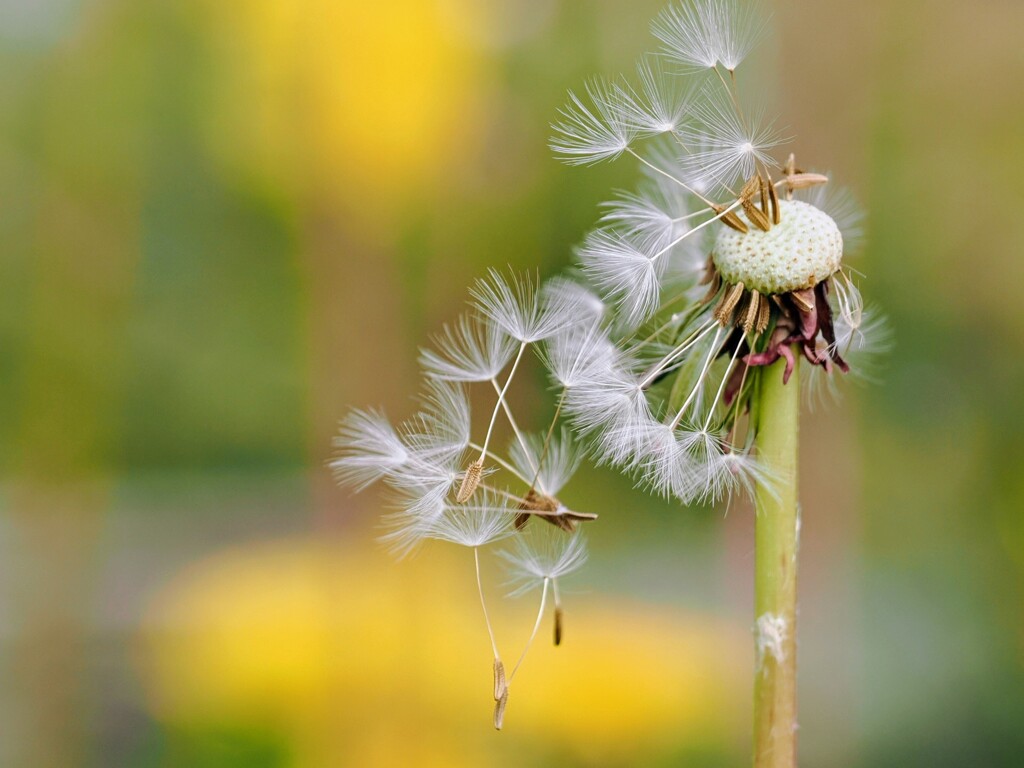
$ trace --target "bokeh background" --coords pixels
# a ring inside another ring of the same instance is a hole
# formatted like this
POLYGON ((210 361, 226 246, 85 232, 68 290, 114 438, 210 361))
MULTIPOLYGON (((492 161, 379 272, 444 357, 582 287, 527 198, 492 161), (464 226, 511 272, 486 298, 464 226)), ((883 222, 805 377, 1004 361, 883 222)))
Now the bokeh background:
MULTIPOLYGON (((336 425, 349 406, 383 405, 397 419, 414 411, 416 347, 464 305, 467 284, 493 265, 557 273, 610 191, 637 178, 629 164, 571 170, 552 160, 545 138, 566 91, 593 73, 617 74, 655 44, 646 29, 661 0, 1 0, 0 22, 0 766, 735 766, 747 761, 750 722, 752 510, 679 509, 647 499, 611 473, 590 471, 567 494, 575 506, 596 511, 590 564, 568 594, 566 644, 539 644, 525 663, 501 734, 490 730, 489 653, 465 553, 434 547, 397 565, 374 542, 379 496, 335 489, 326 466, 336 425)), ((802 459, 801 746, 804 766, 1020 766, 1024 749, 1024 252, 1024 5, 1018 0, 774 0, 773 35, 751 66, 808 164, 831 168, 871 210, 863 292, 887 310, 897 341, 877 385, 847 388, 841 405, 806 413, 802 459)), ((534 606, 521 600, 495 609, 498 635, 510 650, 525 640, 534 606)), ((543 378, 535 371, 516 408, 544 418, 543 378)))

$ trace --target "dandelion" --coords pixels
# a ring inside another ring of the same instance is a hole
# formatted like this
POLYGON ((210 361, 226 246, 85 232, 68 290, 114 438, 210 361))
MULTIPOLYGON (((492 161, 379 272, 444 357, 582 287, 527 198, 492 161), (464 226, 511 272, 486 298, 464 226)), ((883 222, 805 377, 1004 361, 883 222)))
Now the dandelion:
POLYGON ((357 410, 351 413, 342 423, 340 433, 334 443, 338 455, 330 465, 337 479, 344 484, 351 484, 360 490, 383 478, 403 465, 409 458, 408 450, 382 412, 357 410))
POLYGON ((556 644, 564 639, 559 579, 583 566, 587 550, 579 528, 597 515, 574 510, 560 499, 584 456, 628 473, 640 489, 687 504, 727 502, 740 495, 755 502, 757 666, 755 684, 755 765, 794 766, 798 514, 796 468, 800 381, 815 400, 846 375, 865 377, 872 356, 888 345, 884 321, 864 300, 855 273, 843 262, 861 231, 862 215, 848 192, 834 188, 828 175, 799 169, 776 116, 741 99, 738 72, 765 25, 757 4, 724 0, 685 0, 666 9, 652 24, 663 50, 641 57, 633 77, 587 83, 581 97, 571 92, 550 140, 554 153, 571 166, 623 159, 637 164, 643 178, 636 191, 621 192, 603 206, 599 221, 576 250, 576 267, 544 283, 494 270, 471 287, 472 310, 447 327, 419 357, 427 380, 421 411, 395 430, 379 411, 355 411, 343 422, 333 466, 340 481, 361 488, 380 480, 392 490, 394 510, 385 516, 385 541, 401 555, 431 539, 472 549, 478 590, 493 655, 494 725, 503 727, 512 682, 537 634, 552 593, 556 644), (540 589, 540 608, 528 643, 508 674, 488 616, 480 556, 501 540, 513 596, 540 589), (551 418, 532 432, 521 428, 508 395, 534 360, 540 360, 553 384, 551 418), (470 404, 484 403, 479 435, 471 425, 470 404))
POLYGON ((697 69, 712 69, 719 65, 733 73, 753 46, 764 27, 764 22, 755 3, 736 0, 698 0, 694 2, 684 2, 669 7, 652 23, 652 32, 664 43, 664 52, 670 59, 697 69))
MULTIPOLYGON (((688 503, 726 501, 738 494, 753 495, 757 509, 756 599, 760 650, 755 705, 756 765, 794 765, 796 558, 798 527, 796 489, 796 432, 799 377, 806 379, 812 395, 835 388, 835 376, 848 373, 886 343, 881 324, 864 304, 859 287, 842 259, 861 235, 861 215, 847 192, 832 190, 828 176, 798 169, 794 155, 776 156, 788 140, 775 127, 779 117, 740 99, 737 71, 765 25, 755 5, 722 0, 691 0, 667 8, 652 24, 666 60, 677 65, 675 84, 668 68, 652 69, 641 59, 638 84, 592 93, 591 116, 614 115, 605 132, 625 119, 636 131, 615 153, 600 154, 601 126, 578 136, 571 157, 557 138, 551 144, 568 163, 585 154, 588 137, 592 159, 631 158, 648 179, 638 192, 624 193, 606 205, 599 227, 586 237, 577 254, 580 268, 612 309, 608 339, 617 349, 601 354, 603 364, 584 367, 573 377, 566 408, 575 429, 594 440, 593 455, 632 474, 641 488, 688 503), (693 265, 693 251, 704 253, 701 269, 667 270, 663 258, 693 265)), ((558 377, 564 375, 564 357, 549 356, 558 377)))

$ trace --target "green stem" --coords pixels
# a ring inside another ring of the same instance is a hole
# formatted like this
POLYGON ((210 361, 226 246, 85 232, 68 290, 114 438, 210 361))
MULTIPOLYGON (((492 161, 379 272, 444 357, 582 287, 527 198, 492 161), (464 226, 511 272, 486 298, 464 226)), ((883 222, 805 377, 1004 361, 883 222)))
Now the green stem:
POLYGON ((756 490, 755 575, 756 662, 754 696, 754 768, 793 768, 796 764, 796 650, 797 554, 798 550, 799 518, 797 495, 797 468, 799 401, 799 376, 796 370, 785 386, 782 381, 785 360, 781 360, 761 372, 757 420, 757 441, 759 457, 772 479, 770 487, 760 484, 756 490))

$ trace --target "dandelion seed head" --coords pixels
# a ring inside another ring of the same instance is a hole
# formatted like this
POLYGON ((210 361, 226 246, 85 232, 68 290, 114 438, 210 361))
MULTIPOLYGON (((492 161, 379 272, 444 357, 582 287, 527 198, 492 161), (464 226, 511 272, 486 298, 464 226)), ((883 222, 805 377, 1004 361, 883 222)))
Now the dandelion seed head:
POLYGON ((843 239, 838 227, 828 215, 807 203, 783 200, 779 202, 782 221, 766 232, 753 226, 745 233, 726 228, 721 229, 715 243, 712 256, 715 265, 725 281, 734 285, 740 283, 763 294, 775 294, 810 288, 833 274, 840 267, 843 251, 843 239))
MULTIPOLYGON (((797 192, 795 197, 823 211, 835 221, 842 235, 845 254, 857 253, 862 249, 864 242, 864 227, 865 213, 849 188, 829 184, 814 186, 797 192)), ((823 175, 830 176, 829 172, 823 175)))

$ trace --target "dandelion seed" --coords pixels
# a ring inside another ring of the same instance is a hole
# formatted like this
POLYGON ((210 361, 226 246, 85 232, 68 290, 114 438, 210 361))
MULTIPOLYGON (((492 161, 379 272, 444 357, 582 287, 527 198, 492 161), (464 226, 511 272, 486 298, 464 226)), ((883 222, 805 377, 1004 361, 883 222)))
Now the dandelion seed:
POLYGON ((663 67, 663 60, 659 57, 649 56, 642 59, 637 66, 639 89, 628 85, 619 86, 622 94, 619 110, 622 119, 639 134, 654 136, 672 132, 678 129, 685 119, 691 103, 697 95, 698 83, 691 83, 666 73, 663 67))
POLYGON ((483 469, 483 464, 482 460, 476 460, 470 464, 466 471, 463 479, 456 496, 456 501, 461 504, 469 500, 472 496, 479 484, 483 469))
POLYGON ((575 165, 590 164, 618 157, 626 150, 636 134, 636 128, 629 123, 625 92, 621 88, 595 78, 585 86, 586 101, 573 93, 569 93, 570 103, 561 110, 562 120, 553 125, 557 135, 551 139, 551 148, 566 163, 575 165))
POLYGON ((488 489, 479 489, 475 500, 470 503, 442 504, 440 511, 430 527, 428 537, 472 548, 484 546, 511 535, 514 512, 509 506, 507 501, 488 489))
POLYGON ((548 294, 546 302, 529 277, 505 279, 497 270, 491 269, 487 280, 479 280, 470 291, 478 310, 510 336, 522 343, 530 343, 542 340, 565 328, 570 320, 562 302, 569 301, 562 296, 548 294))
POLYGON ((440 380, 471 382, 488 381, 497 376, 508 363, 515 351, 515 341, 500 325, 486 321, 475 315, 462 315, 453 326, 446 325, 442 333, 434 339, 438 350, 421 350, 420 362, 429 375, 440 380))
POLYGON ((337 457, 329 464, 339 482, 354 485, 358 491, 385 477, 403 464, 409 457, 409 452, 382 412, 370 410, 366 411, 355 410, 342 423, 340 432, 333 442, 338 452, 337 457))
POLYGON ((586 540, 581 533, 567 534, 551 527, 529 529, 512 539, 512 546, 497 553, 507 562, 509 576, 510 596, 520 596, 542 587, 545 580, 553 580, 561 578, 577 571, 587 562, 586 540))
POLYGON ((689 67, 711 69, 720 64, 731 72, 735 70, 755 43, 764 26, 756 3, 748 2, 742 4, 734 0, 690 0, 669 7, 652 23, 652 31, 665 45, 665 54, 671 59, 689 67))
POLYGON ((574 276, 557 276, 545 282, 542 288, 542 300, 546 306, 555 307, 557 312, 563 316, 563 326, 560 332, 571 331, 576 326, 588 327, 597 323, 606 315, 607 307, 604 302, 585 282, 585 278, 581 275, 574 276))
POLYGON ((722 34, 721 24, 728 21, 720 12, 719 3, 712 0, 703 0, 699 2, 681 3, 667 7, 652 23, 652 33, 665 44, 665 54, 675 61, 691 67, 711 69, 718 63, 719 40, 722 34))
POLYGON ((507 684, 503 662, 499 659, 495 659, 493 666, 494 688, 493 698, 498 702, 506 695, 507 689, 507 684))
POLYGON ((513 442, 509 450, 509 457, 515 467, 525 474, 536 471, 538 484, 547 495, 556 495, 564 488, 578 468, 582 460, 582 455, 569 430, 564 426, 548 438, 541 435, 527 435, 525 446, 517 442, 513 442))
POLYGON ((697 178, 710 187, 717 185, 727 188, 754 175, 758 167, 774 168, 779 166, 770 153, 774 149, 786 143, 787 139, 777 130, 763 108, 745 117, 738 114, 728 94, 709 85, 705 90, 702 98, 693 105, 694 120, 681 131, 684 140, 697 149, 679 160, 689 178, 697 178))
POLYGON ((636 324, 646 319, 658 306, 661 287, 660 279, 669 261, 653 259, 634 242, 621 235, 605 230, 595 230, 588 238, 577 254, 584 272, 609 299, 614 302, 627 323, 636 324))
POLYGON ((503 726, 504 717, 507 706, 508 698, 509 694, 507 688, 500 698, 496 702, 493 717, 494 728, 497 730, 501 730, 503 726))
POLYGON ((564 388, 570 389, 585 383, 600 375, 599 369, 606 370, 615 365, 616 349, 606 332, 596 325, 587 328, 575 327, 548 340, 543 358, 553 379, 564 388))
POLYGON ((470 404, 464 385, 443 380, 427 379, 427 391, 423 398, 423 410, 403 426, 403 440, 414 452, 427 456, 443 457, 462 452, 470 442, 470 404))

